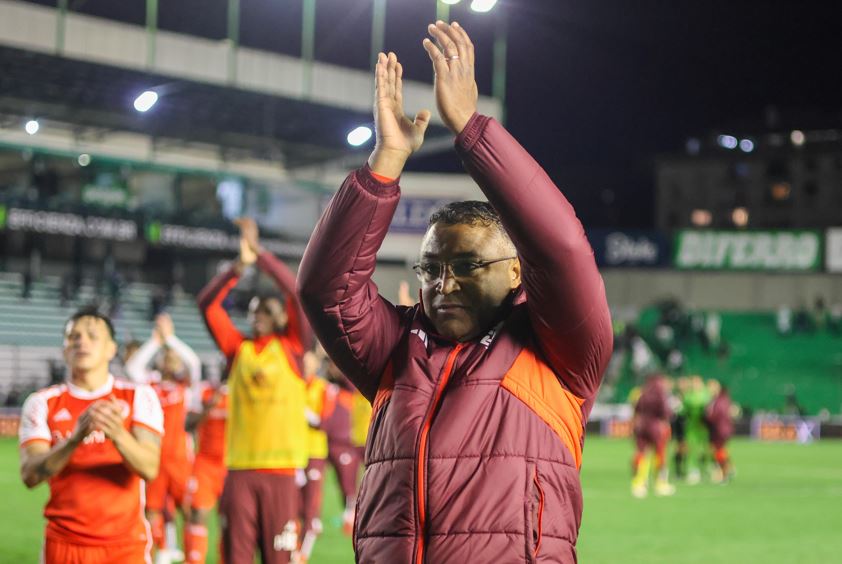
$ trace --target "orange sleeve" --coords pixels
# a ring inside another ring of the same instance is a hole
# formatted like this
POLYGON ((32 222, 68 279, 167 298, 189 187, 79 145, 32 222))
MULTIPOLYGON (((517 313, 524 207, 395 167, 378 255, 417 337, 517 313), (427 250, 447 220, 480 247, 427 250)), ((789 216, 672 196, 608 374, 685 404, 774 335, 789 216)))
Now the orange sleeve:
POLYGON ((218 275, 202 290, 197 300, 207 327, 221 351, 229 361, 235 356, 244 337, 235 326, 221 304, 238 281, 238 276, 231 270, 218 275))
POLYGON ((384 184, 388 184, 393 182, 397 179, 386 177, 388 176, 381 175, 372 171, 371 170, 371 175, 378 181, 384 184))

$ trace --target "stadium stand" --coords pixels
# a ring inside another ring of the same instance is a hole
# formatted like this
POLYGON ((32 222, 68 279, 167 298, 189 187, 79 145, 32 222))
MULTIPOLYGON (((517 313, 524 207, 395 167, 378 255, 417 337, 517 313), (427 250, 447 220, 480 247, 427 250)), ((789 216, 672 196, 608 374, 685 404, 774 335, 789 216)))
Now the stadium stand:
MULTIPOLYGON (((697 312, 682 312, 686 322, 679 321, 670 327, 672 344, 664 345, 663 333, 659 338, 658 331, 665 325, 663 307, 648 307, 641 312, 635 328, 652 350, 662 369, 677 375, 698 375, 719 380, 729 386, 734 401, 753 412, 783 412, 794 408, 794 402, 804 414, 837 413, 842 412, 842 352, 840 334, 826 327, 784 335, 778 333, 775 312, 753 313, 724 311, 714 312, 721 319, 721 344, 714 348, 704 342, 692 328, 694 318, 704 314, 697 312), (682 366, 670 371, 667 367, 669 352, 676 349, 682 354, 682 366)), ((625 401, 636 380, 628 354, 624 360, 622 374, 614 389, 614 400, 625 401)))
MULTIPOLYGON (((46 276, 32 283, 29 299, 22 299, 24 279, 19 273, 0 273, 0 397, 4 398, 13 390, 29 390, 49 383, 53 363, 61 368, 61 326, 77 308, 95 303, 96 287, 91 281, 84 281, 75 298, 62 307, 60 303, 61 282, 58 277, 46 276)), ((192 296, 175 291, 171 304, 166 308, 172 317, 179 336, 199 354, 209 374, 218 370, 219 357, 214 344, 208 334, 192 296)), ((119 343, 135 339, 142 341, 148 338, 152 329, 150 318, 150 303, 157 286, 138 282, 122 293, 114 319, 119 343)))

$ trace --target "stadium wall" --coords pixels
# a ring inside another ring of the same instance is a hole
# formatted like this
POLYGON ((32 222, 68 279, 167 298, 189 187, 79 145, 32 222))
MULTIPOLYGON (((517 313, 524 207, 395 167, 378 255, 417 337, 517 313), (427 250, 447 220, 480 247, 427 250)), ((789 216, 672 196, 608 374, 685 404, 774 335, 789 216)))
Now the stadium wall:
POLYGON ((641 269, 602 269, 609 303, 612 307, 640 307, 664 298, 674 298, 694 309, 710 309, 744 311, 774 311, 783 304, 794 308, 800 304, 811 304, 819 295, 829 304, 842 303, 842 276, 823 273, 805 273, 711 272, 641 269))

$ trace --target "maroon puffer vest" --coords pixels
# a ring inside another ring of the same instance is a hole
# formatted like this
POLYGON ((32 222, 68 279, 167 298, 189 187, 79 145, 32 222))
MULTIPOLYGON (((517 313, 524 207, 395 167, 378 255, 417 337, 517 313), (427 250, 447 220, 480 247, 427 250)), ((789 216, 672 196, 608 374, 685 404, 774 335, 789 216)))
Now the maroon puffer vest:
POLYGON ((514 306, 505 322, 481 339, 459 345, 430 336, 417 308, 411 328, 392 354, 375 401, 366 454, 366 471, 358 498, 355 531, 356 561, 367 564, 466 563, 576 562, 575 545, 582 514, 582 498, 578 471, 585 416, 582 409, 584 401, 568 392, 543 361, 533 339, 525 304, 514 306))

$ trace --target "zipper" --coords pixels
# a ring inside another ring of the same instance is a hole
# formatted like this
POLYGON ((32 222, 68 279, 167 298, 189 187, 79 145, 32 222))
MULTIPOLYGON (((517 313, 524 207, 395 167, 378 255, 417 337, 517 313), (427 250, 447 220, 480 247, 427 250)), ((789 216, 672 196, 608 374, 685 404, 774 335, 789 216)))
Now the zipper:
POLYGON ((452 374, 456 358, 463 345, 459 342, 448 355, 432 402, 429 408, 422 427, 417 456, 416 483, 417 531, 418 542, 415 561, 416 564, 423 564, 424 560, 425 541, 424 537, 426 525, 425 520, 425 496, 426 469, 428 446, 428 439, 433 417, 439 404, 444 390, 452 374))
POLYGON ((536 465, 534 472, 533 483, 539 495, 539 501, 537 511, 537 523, 533 523, 533 527, 537 527, 537 540, 536 540, 533 552, 533 557, 537 557, 539 552, 542 538, 542 525, 545 500, 544 492, 539 481, 539 478, 536 465))

